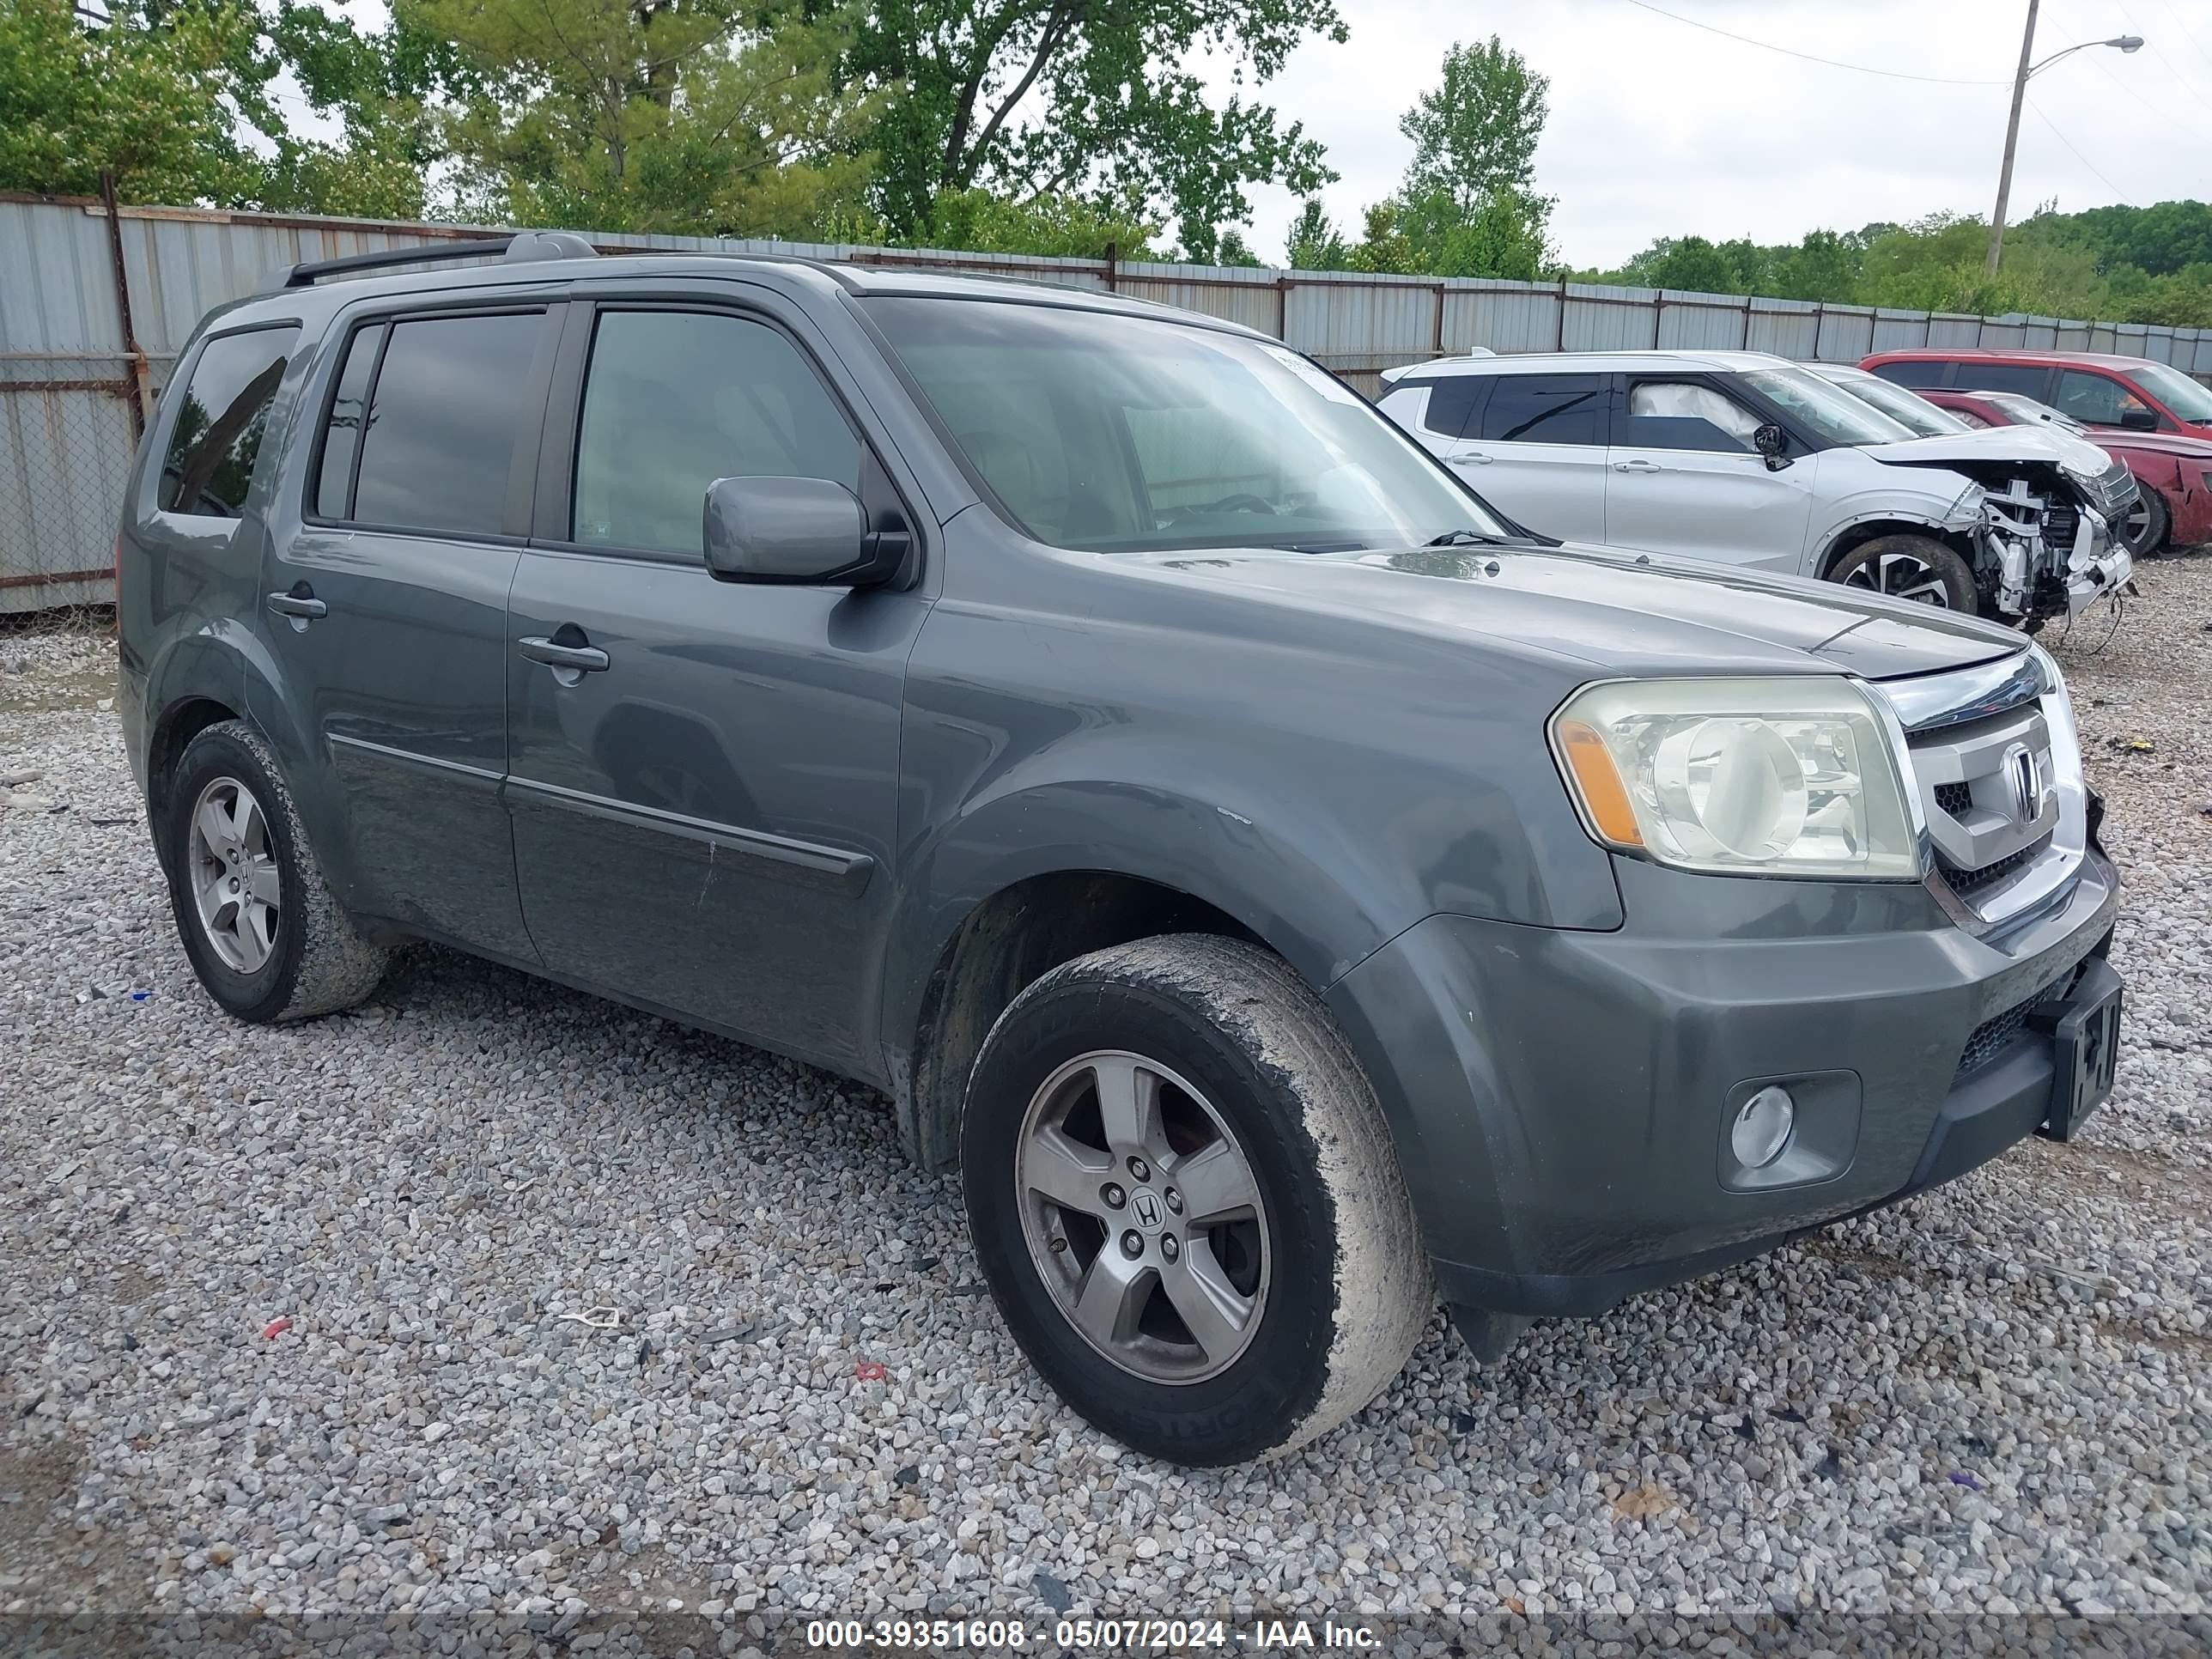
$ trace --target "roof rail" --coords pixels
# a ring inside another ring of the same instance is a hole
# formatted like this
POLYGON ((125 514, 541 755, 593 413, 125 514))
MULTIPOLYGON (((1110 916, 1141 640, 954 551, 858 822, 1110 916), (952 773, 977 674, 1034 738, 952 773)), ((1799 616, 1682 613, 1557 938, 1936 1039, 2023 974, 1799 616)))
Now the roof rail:
POLYGON ((473 239, 447 246, 400 247, 292 265, 281 285, 287 289, 312 287, 319 278, 419 264, 484 258, 497 253, 504 264, 596 256, 596 250, 582 237, 570 231, 521 232, 510 236, 473 239))

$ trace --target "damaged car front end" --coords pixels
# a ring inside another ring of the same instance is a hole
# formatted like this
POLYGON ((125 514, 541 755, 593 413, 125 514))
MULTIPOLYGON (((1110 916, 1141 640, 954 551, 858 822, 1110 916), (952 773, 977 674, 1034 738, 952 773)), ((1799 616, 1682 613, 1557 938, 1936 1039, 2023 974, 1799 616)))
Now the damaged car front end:
POLYGON ((2132 557, 2115 531, 2133 507, 2138 485, 2122 464, 2087 465, 2068 454, 2023 455, 2017 452, 2019 435, 1994 455, 1984 439, 2000 435, 1994 431, 1960 440, 1925 440, 1872 447, 1863 453, 1887 465, 1937 468, 1967 478, 1972 485, 1954 505, 1950 527, 1972 543, 1976 583, 1985 613, 2035 629, 2055 617, 2072 617, 2120 592, 2132 574, 2132 557))

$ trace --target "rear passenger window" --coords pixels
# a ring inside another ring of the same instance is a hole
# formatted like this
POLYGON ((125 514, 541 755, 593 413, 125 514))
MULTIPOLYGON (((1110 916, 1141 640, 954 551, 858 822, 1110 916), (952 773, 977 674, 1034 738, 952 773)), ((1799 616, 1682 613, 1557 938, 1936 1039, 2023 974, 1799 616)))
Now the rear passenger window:
MULTIPOLYGON (((543 313, 398 320, 393 324, 368 398, 367 427, 348 436, 337 422, 343 410, 334 407, 319 486, 336 471, 331 453, 359 444, 358 469, 349 519, 367 524, 482 537, 501 532, 515 443, 526 411, 534 428, 537 411, 524 409, 532 362, 544 323, 543 313)), ((355 374, 357 336, 341 378, 355 374)))
POLYGON ((369 384, 387 330, 380 325, 358 331, 353 337, 339 377, 326 426, 326 435, 319 463, 316 500, 319 516, 343 520, 349 515, 354 465, 367 406, 369 384))
POLYGON ((1431 383, 1429 401, 1422 420, 1425 428, 1441 436, 1457 439, 1468 434, 1471 416, 1482 400, 1482 395, 1492 382, 1490 376, 1458 375, 1443 378, 1431 383))
POLYGON ((156 498, 161 510, 200 516, 238 518, 253 476, 273 398, 300 331, 293 326, 218 336, 207 341, 195 365, 169 436, 156 498))
POLYGON ((1959 362, 1954 384, 1957 388, 2012 392, 2041 398, 2049 378, 2049 371, 2042 367, 1973 361, 1959 362))
POLYGON ((719 477, 753 476, 820 477, 860 490, 861 453, 858 438, 811 367, 784 334, 763 322, 711 313, 617 311, 599 318, 585 385, 577 444, 571 537, 576 543, 702 556, 702 513, 706 490, 719 477))
POLYGON ((1601 445, 1607 441, 1604 416, 1607 392, 1607 376, 1593 374, 1503 374, 1497 376, 1481 420, 1480 438, 1485 441, 1562 444, 1601 445))
POLYGON ((1870 372, 1894 384, 1913 388, 1941 387, 1946 384, 1946 375, 1951 366, 1948 361, 1911 359, 1879 364, 1870 372))

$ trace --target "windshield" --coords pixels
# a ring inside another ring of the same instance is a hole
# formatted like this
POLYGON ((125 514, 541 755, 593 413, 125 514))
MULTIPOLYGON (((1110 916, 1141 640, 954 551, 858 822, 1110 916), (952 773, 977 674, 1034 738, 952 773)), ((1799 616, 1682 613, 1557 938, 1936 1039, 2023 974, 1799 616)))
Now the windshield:
POLYGON ((1749 368, 1741 372, 1745 382, 1789 413, 1798 422, 1832 444, 1855 446, 1898 441, 1915 437, 1915 432, 1865 401, 1808 372, 1788 366, 1749 368))
POLYGON ((1830 381, 1887 415, 1918 436, 1948 435, 1972 429, 1966 422, 1905 388, 1869 374, 1841 377, 1830 381))
POLYGON ((2007 411, 2019 423, 2046 423, 2070 432, 2083 433, 2087 429, 2082 423, 2052 407, 2025 394, 1984 392, 1976 395, 2007 411))
POLYGON ((2130 367, 2129 373, 2179 418, 2192 422, 2212 422, 2212 392, 2185 374, 2165 364, 2148 362, 2130 367))
POLYGON ((1112 553, 1235 546, 1329 551, 1418 545, 1460 529, 1502 537, 1507 528, 1398 429, 1324 371, 1273 343, 1151 319, 1031 303, 904 297, 867 301, 867 310, 960 450, 1006 510, 1037 538, 1064 548, 1112 553))

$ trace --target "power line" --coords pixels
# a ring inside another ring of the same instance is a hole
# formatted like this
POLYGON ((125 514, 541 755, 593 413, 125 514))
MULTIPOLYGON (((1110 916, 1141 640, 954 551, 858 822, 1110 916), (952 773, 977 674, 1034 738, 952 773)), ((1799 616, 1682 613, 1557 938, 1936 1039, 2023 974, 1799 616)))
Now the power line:
POLYGON ((2008 80, 1963 79, 1917 75, 1834 60, 1739 34, 1698 20, 1672 12, 1645 0, 1626 0, 1629 4, 1668 19, 1752 46, 1822 65, 1876 76, 1929 84, 1990 87, 2009 85, 2008 80))
POLYGON ((2106 176, 2065 135, 2033 99, 2029 97, 2025 100, 2028 106, 2069 152, 2124 204, 2134 205, 2131 198, 2106 176))

